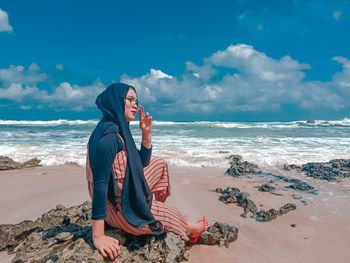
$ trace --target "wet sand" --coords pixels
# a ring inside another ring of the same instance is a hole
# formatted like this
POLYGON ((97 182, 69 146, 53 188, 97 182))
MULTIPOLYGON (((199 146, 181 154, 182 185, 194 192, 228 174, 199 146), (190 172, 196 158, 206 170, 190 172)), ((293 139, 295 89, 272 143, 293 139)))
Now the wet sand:
MULTIPOLYGON (((192 168, 170 167, 172 194, 166 202, 183 211, 193 221, 205 214, 211 223, 218 221, 234 225, 239 228, 238 239, 227 248, 223 247, 198 245, 192 247, 188 252, 190 262, 304 262, 350 262, 350 253, 348 248, 350 244, 350 178, 336 183, 302 177, 296 174, 277 169, 272 170, 274 174, 294 175, 314 186, 319 194, 315 195, 290 189, 286 191, 283 183, 276 182, 276 192, 283 195, 279 196, 266 192, 260 192, 256 187, 268 181, 267 177, 245 176, 234 178, 224 175, 225 169, 211 168, 192 168), (218 194, 212 190, 218 187, 224 188, 228 186, 234 186, 250 194, 249 198, 257 204, 258 208, 265 209, 273 208, 277 209, 284 204, 292 202, 297 205, 297 209, 270 222, 262 223, 249 217, 245 218, 241 217, 243 209, 235 204, 224 204, 218 200, 218 194), (293 199, 292 194, 297 194, 307 202, 306 206, 299 200, 293 199), (296 224, 294 228, 289 225, 296 224)), ((0 224, 14 224, 27 219, 34 219, 59 204, 67 206, 77 205, 89 199, 85 177, 85 168, 72 166, 58 166, 54 167, 41 167, 21 170, 5 171, 0 171, 0 224)), ((13 256, 8 256, 4 253, 0 253, 0 262, 9 262, 13 256)))

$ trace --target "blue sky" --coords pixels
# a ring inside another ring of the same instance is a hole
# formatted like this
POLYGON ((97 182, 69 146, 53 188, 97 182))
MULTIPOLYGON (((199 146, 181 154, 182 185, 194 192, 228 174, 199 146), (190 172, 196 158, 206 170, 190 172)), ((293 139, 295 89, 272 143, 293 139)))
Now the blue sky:
POLYGON ((156 120, 199 120, 244 121, 310 119, 339 119, 350 116, 350 1, 295 1, 255 1, 251 0, 181 1, 32 1, 0 0, 0 119, 95 119, 100 116, 94 104, 95 97, 110 83, 121 81, 135 85, 142 103, 156 120))

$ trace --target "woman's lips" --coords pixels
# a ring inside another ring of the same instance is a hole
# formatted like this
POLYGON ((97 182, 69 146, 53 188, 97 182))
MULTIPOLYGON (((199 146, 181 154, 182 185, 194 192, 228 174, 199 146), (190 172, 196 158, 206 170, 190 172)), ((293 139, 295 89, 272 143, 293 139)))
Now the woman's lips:
POLYGON ((136 111, 132 111, 132 114, 135 115, 136 115, 137 112, 136 111))

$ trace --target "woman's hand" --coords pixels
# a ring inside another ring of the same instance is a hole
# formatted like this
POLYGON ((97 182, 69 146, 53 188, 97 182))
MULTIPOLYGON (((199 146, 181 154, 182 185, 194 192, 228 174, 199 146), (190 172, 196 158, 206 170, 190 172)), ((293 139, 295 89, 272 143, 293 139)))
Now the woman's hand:
POLYGON ((119 241, 109 236, 103 235, 99 235, 101 236, 93 237, 93 241, 94 245, 98 250, 104 258, 108 257, 113 261, 117 258, 120 253, 119 241))
POLYGON ((142 131, 143 134, 147 134, 151 132, 152 122, 152 118, 147 111, 146 116, 144 113, 144 109, 142 106, 140 109, 140 121, 139 126, 142 131))

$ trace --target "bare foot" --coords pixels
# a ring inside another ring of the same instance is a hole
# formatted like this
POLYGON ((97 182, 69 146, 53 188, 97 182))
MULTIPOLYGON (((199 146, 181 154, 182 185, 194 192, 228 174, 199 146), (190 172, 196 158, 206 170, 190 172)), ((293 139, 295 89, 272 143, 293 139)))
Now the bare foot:
POLYGON ((206 218, 204 217, 202 217, 194 224, 189 225, 187 230, 189 234, 190 237, 194 237, 200 234, 206 230, 208 228, 209 224, 206 218))

